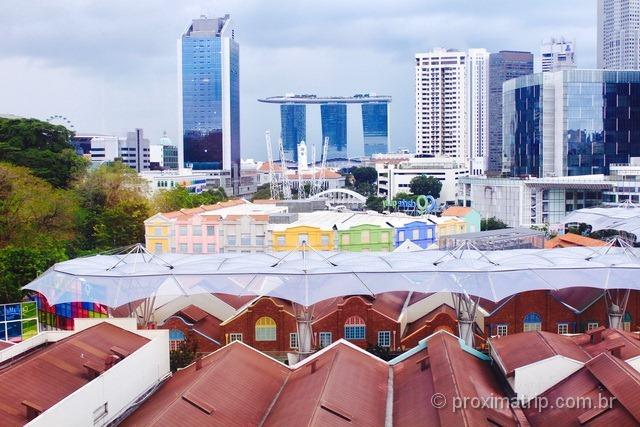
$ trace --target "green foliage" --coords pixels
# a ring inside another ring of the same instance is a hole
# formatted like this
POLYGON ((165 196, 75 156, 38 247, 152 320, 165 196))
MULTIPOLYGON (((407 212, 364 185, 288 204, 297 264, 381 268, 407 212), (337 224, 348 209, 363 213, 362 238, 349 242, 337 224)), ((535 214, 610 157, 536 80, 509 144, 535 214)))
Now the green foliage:
POLYGON ((45 180, 55 187, 62 188, 69 188, 75 180, 79 178, 86 169, 89 162, 85 159, 77 155, 69 143, 72 133, 62 126, 57 126, 34 119, 6 119, 0 118, 0 162, 8 162, 12 164, 29 168, 33 174, 45 180))
POLYGON ((415 200, 417 199, 417 195, 403 192, 398 192, 394 198, 392 199, 396 201, 401 200, 415 200))
POLYGON ((481 231, 495 230, 500 229, 504 229, 508 228, 508 225, 499 219, 495 217, 491 217, 487 219, 481 219, 481 231))
POLYGON ((442 183, 436 178, 432 176, 420 175, 413 178, 410 182, 410 190, 412 194, 417 195, 430 195, 436 199, 440 197, 440 193, 442 188, 442 183))
POLYGON ((271 198, 270 185, 269 183, 262 185, 258 187, 256 192, 253 195, 251 200, 254 201, 256 200, 269 199, 271 198))
POLYGON ((228 199, 224 189, 220 188, 205 191, 197 194, 189 192, 185 187, 180 186, 167 190, 161 190, 155 195, 152 202, 154 209, 158 212, 170 212, 182 209, 198 207, 204 205, 211 205, 228 199))
POLYGON ((0 249, 0 303, 7 303, 21 301, 23 294, 20 288, 30 282, 47 269, 53 264, 68 259, 64 249, 59 243, 49 242, 40 242, 39 246, 35 247, 16 247, 10 246, 0 249))
POLYGON ((356 167, 351 170, 351 174, 352 174, 355 181, 355 187, 362 183, 368 183, 374 185, 377 181, 377 172, 375 168, 371 167, 356 167))
POLYGON ((76 232, 75 224, 79 215, 79 206, 75 193, 69 190, 57 189, 43 179, 33 176, 27 168, 14 166, 7 163, 0 163, 0 247, 11 245, 20 246, 48 238, 54 239, 62 243, 69 242, 75 238, 76 232))
POLYGON ((366 201, 366 205, 367 209, 379 212, 382 212, 384 208, 383 203, 385 199, 384 197, 379 197, 374 195, 370 195, 367 199, 366 201))
POLYGON ((194 338, 191 331, 180 344, 178 349, 170 352, 170 368, 172 372, 174 372, 191 364, 195 360, 197 353, 197 342, 194 338))

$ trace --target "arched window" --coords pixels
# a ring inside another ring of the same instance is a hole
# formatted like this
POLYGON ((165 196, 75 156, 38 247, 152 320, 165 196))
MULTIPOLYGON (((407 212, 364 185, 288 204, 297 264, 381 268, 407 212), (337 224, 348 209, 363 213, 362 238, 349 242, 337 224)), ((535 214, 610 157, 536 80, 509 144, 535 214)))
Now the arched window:
POLYGON ((344 335, 347 340, 366 340, 366 326, 365 322, 361 317, 357 316, 350 316, 346 321, 344 327, 344 335))
POLYGON ((265 316, 260 318, 256 321, 255 328, 255 337, 256 341, 276 341, 276 331, 277 329, 276 322, 270 317, 265 316))
POLYGON ((524 325, 523 330, 524 332, 533 331, 541 331, 541 318, 538 313, 532 312, 525 315, 524 320, 524 325))
POLYGON ((170 329, 169 334, 170 351, 175 351, 179 349, 180 344, 185 340, 185 335, 181 330, 175 329, 170 329))
POLYGON ((629 312, 625 312, 623 319, 623 325, 622 323, 623 329, 624 331, 629 332, 631 331, 631 324, 632 320, 631 316, 629 312))

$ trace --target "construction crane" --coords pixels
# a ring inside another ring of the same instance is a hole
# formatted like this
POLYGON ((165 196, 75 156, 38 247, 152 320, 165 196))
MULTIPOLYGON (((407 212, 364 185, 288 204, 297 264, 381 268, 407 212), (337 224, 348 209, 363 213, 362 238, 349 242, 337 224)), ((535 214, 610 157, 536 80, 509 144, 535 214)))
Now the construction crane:
POLYGON ((328 153, 329 138, 325 137, 323 142, 322 151, 321 164, 319 173, 319 177, 314 177, 314 186, 315 188, 314 193, 317 194, 323 191, 325 186, 325 179, 326 161, 328 153))
POLYGON ((312 197, 319 192, 317 190, 316 179, 317 170, 316 167, 316 153, 315 144, 314 142, 311 146, 312 151, 311 156, 312 154, 312 164, 311 175, 310 188, 309 197, 312 197))
POLYGON ((282 192, 284 200, 291 200, 292 196, 291 193, 291 189, 287 174, 288 170, 286 164, 286 160, 284 152, 283 141, 281 137, 279 140, 279 149, 280 163, 282 170, 282 192))
POLYGON ((273 157, 271 139, 270 132, 268 129, 265 133, 266 144, 268 155, 269 178, 270 190, 270 195, 271 199, 278 199, 280 194, 278 181, 276 178, 274 162, 273 157))

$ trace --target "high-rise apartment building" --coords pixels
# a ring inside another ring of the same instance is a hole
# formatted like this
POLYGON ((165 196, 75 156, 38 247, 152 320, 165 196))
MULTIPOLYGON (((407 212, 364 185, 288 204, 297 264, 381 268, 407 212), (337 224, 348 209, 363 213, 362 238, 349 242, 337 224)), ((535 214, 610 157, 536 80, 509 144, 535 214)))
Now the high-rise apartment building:
POLYGON ((503 169, 515 176, 535 176, 539 177, 608 174, 611 164, 629 163, 631 157, 640 157, 640 71, 573 70, 539 73, 513 79, 504 83, 503 112, 504 156, 503 169))
POLYGON ((229 14, 219 18, 208 18, 204 16, 193 21, 182 35, 178 43, 181 132, 180 163, 195 170, 230 170, 235 183, 239 180, 240 166, 239 50, 239 46, 235 39, 235 34, 229 14))
POLYGON ((499 53, 490 53, 489 66, 489 134, 488 163, 487 173, 491 175, 497 175, 501 173, 502 169, 502 153, 503 129, 502 127, 503 83, 508 80, 533 73, 534 59, 533 54, 529 52, 511 51, 500 51, 499 53))
POLYGON ((563 36, 559 38, 552 38, 543 42, 541 46, 541 71, 546 72, 557 71, 576 68, 575 45, 573 41, 566 40, 563 36))
POLYGON ((466 66, 467 80, 467 118, 468 122, 467 129, 469 153, 470 171, 471 175, 484 175, 487 169, 489 142, 489 65, 490 53, 485 49, 468 49, 466 66))
POLYGON ((446 156, 464 159, 468 158, 467 142, 466 93, 466 52, 439 48, 427 53, 417 53, 415 58, 416 100, 416 154, 422 154, 446 156))
POLYGON ((597 65, 599 69, 632 70, 640 70, 640 2, 636 0, 598 0, 598 35, 597 46, 598 50, 597 65))

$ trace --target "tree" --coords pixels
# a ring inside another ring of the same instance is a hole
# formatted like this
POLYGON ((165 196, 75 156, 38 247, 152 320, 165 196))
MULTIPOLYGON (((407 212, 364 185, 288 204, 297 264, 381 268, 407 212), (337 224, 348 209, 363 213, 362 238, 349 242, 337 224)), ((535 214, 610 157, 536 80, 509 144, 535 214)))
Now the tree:
POLYGON ((379 212, 382 212, 384 208, 384 202, 385 198, 383 197, 379 197, 374 195, 370 195, 367 199, 366 201, 366 205, 367 209, 372 210, 379 212))
POLYGON ((160 190, 153 198, 152 205, 157 212, 170 212, 182 209, 214 204, 228 199, 224 189, 218 188, 207 190, 200 193, 190 193, 186 187, 179 186, 168 190, 160 190))
POLYGON ((189 332, 184 340, 179 345, 177 350, 172 350, 170 353, 170 368, 172 372, 174 372, 191 364, 195 360, 197 353, 197 340, 193 337, 193 333, 189 332))
POLYGON ((18 247, 10 246, 0 249, 0 303, 8 303, 20 301, 23 295, 21 288, 37 277, 55 263, 67 259, 65 251, 63 247, 59 242, 47 241, 40 241, 38 247, 18 247))
POLYGON ((436 199, 440 197, 440 193, 442 188, 442 183, 436 178, 432 176, 419 175, 413 178, 410 182, 410 190, 412 194, 417 195, 430 195, 436 199))
POLYGON ((491 217, 487 219, 481 219, 481 231, 495 230, 509 228, 508 225, 499 219, 495 217, 491 217))
POLYGON ((11 245, 16 246, 33 245, 43 240, 50 239, 55 240, 62 244, 66 244, 75 238, 77 230, 76 224, 79 216, 79 206, 76 195, 72 191, 55 188, 46 181, 33 175, 28 168, 15 166, 5 163, 0 163, 0 247, 11 245))
POLYGON ((252 195, 252 201, 259 200, 270 199, 271 197, 270 185, 271 184, 267 183, 258 187, 256 192, 252 195))
POLYGON ((143 221, 150 215, 150 205, 146 195, 148 185, 145 180, 139 177, 135 170, 119 162, 108 164, 103 164, 88 173, 79 183, 77 187, 82 213, 79 226, 82 230, 81 237, 77 244, 78 249, 85 250, 103 250, 143 242, 144 238, 144 226, 143 221))
POLYGON ((356 167, 351 170, 351 174, 354 176, 355 183, 356 188, 360 183, 368 183, 374 185, 377 181, 378 174, 375 168, 371 167, 356 167))
POLYGON ((77 155, 69 143, 72 133, 62 126, 56 126, 49 123, 33 119, 6 119, 0 118, 0 162, 8 162, 12 164, 29 168, 34 175, 43 179, 55 187, 62 188, 69 188, 85 171, 89 163, 86 159, 77 155))

